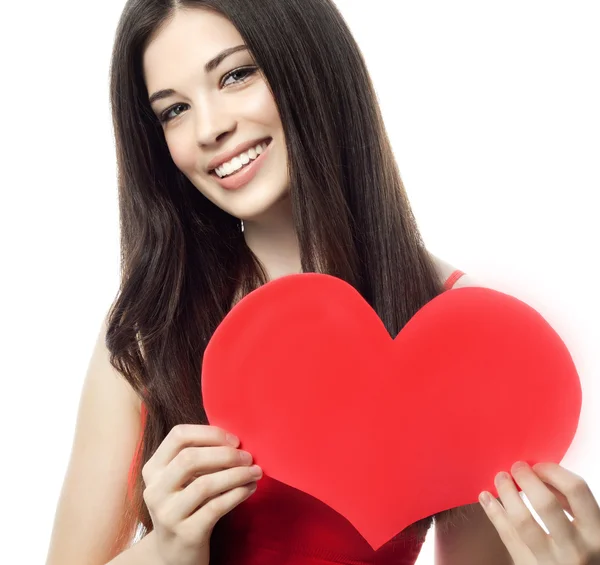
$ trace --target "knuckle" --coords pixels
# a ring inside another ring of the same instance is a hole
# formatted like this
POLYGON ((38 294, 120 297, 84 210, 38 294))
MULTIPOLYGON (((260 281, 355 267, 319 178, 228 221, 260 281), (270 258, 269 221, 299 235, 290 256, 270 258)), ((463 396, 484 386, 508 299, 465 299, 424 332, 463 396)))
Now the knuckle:
POLYGON ((225 448, 229 451, 228 452, 227 458, 229 463, 233 465, 238 465, 242 463, 243 463, 242 455, 241 451, 237 449, 232 447, 233 448, 225 448))
POLYGON ((231 446, 227 438, 227 432, 221 428, 213 426, 207 426, 205 430, 207 436, 211 438, 211 439, 215 444, 219 444, 225 446, 231 446))
POLYGON ((559 503, 555 496, 551 495, 545 497, 538 503, 539 511, 540 513, 549 514, 554 513, 561 508, 559 503))
POLYGON ((149 481, 152 473, 151 468, 150 462, 149 461, 142 467, 141 474, 144 482, 146 485, 149 481))
POLYGON ((224 502, 224 497, 220 496, 214 498, 204 505, 203 510, 209 523, 213 524, 225 513, 224 502))
POLYGON ((203 475, 195 480, 192 484, 192 488, 194 489, 194 494, 199 500, 203 501, 210 497, 213 482, 208 475, 203 475))
POLYGON ((185 441, 188 435, 188 426, 185 424, 176 424, 171 430, 170 434, 175 441, 179 443, 185 441))
POLYGON ((154 490, 150 487, 146 487, 143 491, 143 499, 145 503, 148 508, 154 508, 155 504, 155 499, 153 491, 154 490))
POLYGON ((587 483, 583 478, 580 477, 575 480, 567 487, 566 492, 567 497, 569 496, 579 498, 586 497, 590 495, 590 491, 589 487, 587 483))
POLYGON ((177 465, 185 470, 193 466, 195 461, 195 449, 188 447, 181 450, 177 456, 177 465))
MULTIPOLYGON (((505 524, 501 534, 501 538, 506 541, 504 543, 506 547, 515 547, 522 546, 524 542, 522 535, 518 530, 507 523, 505 524)), ((514 565, 514 561, 509 561, 510 565, 514 565)))
POLYGON ((525 512, 519 512, 512 520, 516 530, 521 531, 519 532, 525 531, 531 528, 533 519, 529 511, 525 512))

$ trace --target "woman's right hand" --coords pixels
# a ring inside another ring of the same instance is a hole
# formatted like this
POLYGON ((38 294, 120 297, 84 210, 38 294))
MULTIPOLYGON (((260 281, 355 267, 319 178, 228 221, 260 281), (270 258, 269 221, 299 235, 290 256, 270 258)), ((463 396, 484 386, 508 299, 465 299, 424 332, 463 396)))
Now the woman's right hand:
POLYGON ((214 527, 218 520, 250 496, 256 489, 257 481, 262 475, 261 469, 252 463, 252 455, 238 449, 239 440, 218 427, 203 425, 175 425, 142 469, 142 476, 146 486, 143 496, 152 520, 159 554, 165 565, 208 565, 210 554, 210 538, 214 527))

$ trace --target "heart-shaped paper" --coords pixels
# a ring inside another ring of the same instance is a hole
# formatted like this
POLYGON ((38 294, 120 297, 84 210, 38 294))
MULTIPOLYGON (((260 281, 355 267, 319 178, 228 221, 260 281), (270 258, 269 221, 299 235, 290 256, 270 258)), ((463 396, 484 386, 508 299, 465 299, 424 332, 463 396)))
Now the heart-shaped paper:
POLYGON ((437 296, 418 311, 393 341, 375 312, 352 286, 332 276, 308 273, 280 278, 260 287, 237 304, 218 327, 205 352, 202 377, 204 406, 210 423, 237 435, 265 474, 316 497, 348 519, 375 550, 410 524, 447 509, 476 502, 482 489, 496 494, 493 480, 498 471, 509 470, 515 461, 560 463, 575 436, 581 408, 581 387, 576 369, 564 342, 537 311, 514 297, 490 289, 475 287, 459 288, 437 296))

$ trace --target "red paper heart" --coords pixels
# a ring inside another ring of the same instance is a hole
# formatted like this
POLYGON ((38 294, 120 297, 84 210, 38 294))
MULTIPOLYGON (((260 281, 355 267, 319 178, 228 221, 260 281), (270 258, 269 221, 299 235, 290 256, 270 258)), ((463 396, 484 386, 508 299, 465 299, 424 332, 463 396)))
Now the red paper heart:
POLYGON ((393 340, 374 311, 353 287, 338 278, 319 274, 302 274, 280 278, 257 289, 237 304, 220 324, 206 349, 202 375, 204 404, 210 423, 236 434, 265 474, 314 496, 347 518, 375 550, 415 521, 447 509, 476 502, 482 489, 495 493, 494 476, 517 461, 560 463, 574 437, 581 409, 581 387, 575 366, 563 341, 537 311, 514 297, 487 288, 459 288, 439 295, 420 309, 393 340))

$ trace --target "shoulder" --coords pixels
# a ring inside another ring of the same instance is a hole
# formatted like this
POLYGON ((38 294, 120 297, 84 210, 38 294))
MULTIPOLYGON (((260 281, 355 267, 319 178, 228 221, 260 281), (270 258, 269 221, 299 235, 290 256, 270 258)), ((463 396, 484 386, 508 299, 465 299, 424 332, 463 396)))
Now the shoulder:
MULTIPOLYGON (((462 271, 459 267, 455 266, 448 262, 436 256, 430 252, 428 252, 434 264, 440 280, 444 283, 457 271, 462 271)), ((463 287, 468 287, 479 286, 484 287, 486 285, 476 277, 468 273, 463 273, 454 283, 451 288, 452 289, 463 287)))

